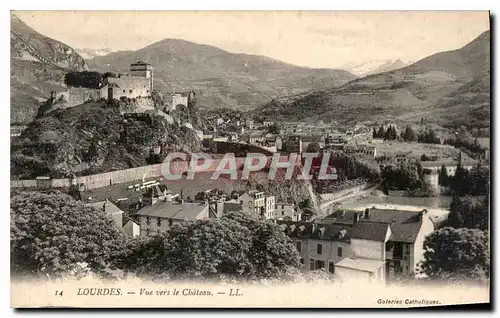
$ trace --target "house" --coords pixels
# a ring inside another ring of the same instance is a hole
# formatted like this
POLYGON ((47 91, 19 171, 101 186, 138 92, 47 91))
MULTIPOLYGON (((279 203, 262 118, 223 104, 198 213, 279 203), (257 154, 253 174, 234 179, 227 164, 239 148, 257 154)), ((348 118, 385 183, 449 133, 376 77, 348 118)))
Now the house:
MULTIPOLYGON (((442 166, 444 165, 447 171, 448 176, 454 176, 455 174, 458 163, 458 161, 456 160, 448 159, 450 160, 429 161, 425 161, 421 162, 422 168, 428 169, 432 171, 439 172, 442 166)), ((473 160, 462 160, 462 167, 467 170, 470 170, 477 165, 477 161, 473 160)))
POLYGON ((136 237, 140 235, 140 225, 135 222, 129 219, 125 224, 123 227, 123 230, 125 234, 131 237, 136 237))
POLYGON ((48 176, 38 176, 40 177, 36 177, 36 184, 37 188, 51 188, 52 186, 52 181, 50 177, 48 176))
POLYGON ((142 198, 142 202, 146 205, 153 205, 157 203, 159 201, 172 201, 174 197, 171 191, 170 192, 164 184, 158 184, 148 188, 147 189, 142 198))
POLYGON ((242 206, 242 211, 249 213, 254 213, 263 218, 267 219, 271 219, 274 215, 275 201, 275 197, 271 195, 267 195, 263 192, 255 190, 251 190, 240 195, 237 199, 242 206))
POLYGON ((273 213, 273 218, 277 220, 288 220, 295 221, 297 222, 301 220, 301 213, 296 207, 294 203, 290 203, 278 202, 275 204, 274 215, 273 213))
POLYGON ((360 278, 365 277, 371 280, 384 281, 389 280, 401 275, 409 275, 415 273, 419 262, 423 259, 423 244, 425 237, 434 231, 434 224, 428 215, 426 210, 419 211, 389 210, 370 208, 362 212, 352 211, 337 211, 315 223, 289 222, 287 226, 296 225, 288 234, 296 245, 302 260, 308 269, 313 270, 327 268, 330 273, 335 273, 348 279, 352 277, 360 278), (350 259, 344 261, 345 257, 350 259))
POLYGON ((90 203, 87 205, 91 206, 96 209, 102 211, 113 220, 118 229, 122 229, 123 227, 123 214, 125 213, 110 201, 106 199, 105 201, 102 201, 90 203))
POLYGON ((247 119, 245 125, 246 123, 246 127, 251 130, 254 129, 255 125, 254 120, 251 119, 247 119))
POLYGON ((147 206, 138 211, 140 230, 140 235, 145 236, 167 230, 174 224, 179 222, 205 219, 209 219, 209 207, 208 202, 198 203, 170 202, 164 201, 166 202, 159 202, 154 205, 147 206))
POLYGON ((169 110, 176 110, 176 109, 179 105, 183 106, 187 108, 188 106, 188 96, 184 96, 186 95, 182 93, 174 93, 170 95, 169 105, 170 104, 169 110))
POLYGON ((272 121, 263 121, 263 126, 266 127, 270 127, 274 125, 274 122, 272 121))

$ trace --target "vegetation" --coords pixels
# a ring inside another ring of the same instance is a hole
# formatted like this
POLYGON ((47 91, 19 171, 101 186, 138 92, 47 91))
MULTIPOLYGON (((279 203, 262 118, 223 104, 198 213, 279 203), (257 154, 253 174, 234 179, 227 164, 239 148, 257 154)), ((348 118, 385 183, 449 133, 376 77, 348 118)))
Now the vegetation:
POLYGON ((101 87, 107 78, 107 76, 111 76, 114 74, 107 72, 109 73, 104 74, 94 71, 70 71, 65 74, 64 82, 67 86, 88 88, 91 89, 97 89, 101 87))
POLYGON ((421 196, 426 197, 435 195, 430 187, 423 179, 423 170, 420 162, 416 161, 408 162, 404 161, 397 165, 393 165, 385 166, 382 170, 382 177, 383 181, 382 184, 384 191, 395 190, 406 190, 410 196, 421 196))
POLYGON ((383 126, 382 124, 378 131, 377 131, 374 126, 372 134, 373 138, 377 138, 387 140, 394 140, 398 139, 396 129, 391 125, 388 126, 386 130, 385 131, 383 126))
POLYGON ((71 174, 84 175, 142 166, 153 163, 161 162, 168 151, 198 151, 201 147, 201 143, 191 129, 168 123, 163 117, 152 114, 145 114, 124 118, 116 107, 102 102, 96 102, 53 112, 36 120, 28 126, 19 139, 19 144, 12 150, 11 167, 11 172, 14 177, 21 178, 34 178, 43 173, 47 173, 54 177, 66 177, 71 174))
POLYGON ((450 205, 450 212, 445 226, 456 228, 466 228, 473 229, 488 230, 489 222, 489 196, 487 195, 483 197, 474 197, 470 196, 460 197, 454 197, 450 205))
POLYGON ((426 131, 418 134, 417 139, 417 141, 421 143, 436 144, 441 144, 441 141, 434 131, 431 129, 430 129, 426 131))
POLYGON ((415 133, 411 127, 412 126, 407 126, 405 130, 406 131, 401 132, 401 139, 408 142, 416 141, 417 139, 416 133, 415 133))
POLYGON ((173 279, 190 278, 220 279, 224 277, 246 280, 258 278, 274 278, 284 276, 288 270, 299 266, 299 256, 292 242, 281 229, 279 225, 259 220, 248 214, 241 212, 230 212, 218 219, 204 220, 180 223, 175 225, 164 235, 147 239, 140 238, 131 241, 127 252, 122 258, 128 270, 137 273, 148 273, 154 276, 166 276, 173 279))
POLYGON ((490 274, 489 239, 488 232, 475 229, 458 228, 458 229, 447 227, 436 231, 425 238, 424 245, 424 260, 420 264, 420 271, 432 279, 446 279, 467 280, 488 279, 490 274))
POLYGON ((16 274, 22 274, 47 275, 51 277, 57 277, 69 271, 78 263, 85 262, 95 272, 104 273, 108 270, 114 269, 113 259, 122 248, 121 243, 124 239, 123 235, 115 226, 112 220, 106 217, 104 213, 75 200, 61 192, 53 191, 48 193, 32 192, 14 193, 11 199, 11 224, 10 228, 11 244, 11 271, 16 274))

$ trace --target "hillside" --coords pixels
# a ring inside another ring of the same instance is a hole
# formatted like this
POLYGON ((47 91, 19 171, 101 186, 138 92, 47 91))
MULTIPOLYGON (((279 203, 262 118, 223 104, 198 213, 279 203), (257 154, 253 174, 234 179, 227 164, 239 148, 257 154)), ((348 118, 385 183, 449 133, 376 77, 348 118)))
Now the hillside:
POLYGON ((360 63, 351 63, 341 66, 340 68, 345 70, 357 76, 365 76, 379 73, 386 72, 402 68, 410 64, 411 63, 406 63, 398 59, 396 60, 384 59, 382 60, 376 60, 360 63))
POLYGON ((144 118, 124 118, 120 113, 117 107, 113 107, 105 103, 87 103, 78 107, 56 110, 45 116, 38 118, 27 127, 11 150, 11 172, 12 178, 31 178, 46 174, 55 177, 67 176, 73 173, 80 175, 98 173, 146 165, 150 163, 157 163, 162 158, 155 158, 151 152, 162 148, 166 151, 200 151, 201 143, 192 130, 185 127, 180 127, 176 124, 170 124, 161 116, 151 115, 144 118))
POLYGON ((309 120, 313 121, 318 119, 345 122, 369 120, 391 120, 418 121, 424 116, 431 122, 446 126, 466 125, 476 125, 489 126, 489 82, 490 48, 489 31, 486 31, 470 43, 459 49, 435 54, 401 69, 355 79, 340 87, 317 91, 298 98, 284 99, 270 103, 260 108, 263 115, 291 120, 309 120), (471 100, 475 106, 471 108, 471 100))
POLYGON ((153 65, 155 73, 155 87, 163 92, 196 90, 200 107, 213 108, 224 107, 253 108, 266 103, 273 99, 292 94, 300 93, 314 89, 321 89, 337 86, 355 78, 351 73, 341 70, 315 69, 300 67, 289 64, 266 57, 242 54, 233 54, 212 46, 197 44, 183 40, 167 39, 155 43, 137 51, 116 52, 88 60, 90 66, 100 71, 128 72, 130 64, 140 59, 153 65))
POLYGON ((19 122, 28 123, 33 119, 38 109, 38 105, 49 97, 51 91, 61 91, 65 90, 63 83, 64 75, 67 70, 84 70, 88 68, 83 58, 70 47, 63 43, 47 37, 40 34, 28 26, 12 13, 10 38, 11 60, 11 122, 19 122))

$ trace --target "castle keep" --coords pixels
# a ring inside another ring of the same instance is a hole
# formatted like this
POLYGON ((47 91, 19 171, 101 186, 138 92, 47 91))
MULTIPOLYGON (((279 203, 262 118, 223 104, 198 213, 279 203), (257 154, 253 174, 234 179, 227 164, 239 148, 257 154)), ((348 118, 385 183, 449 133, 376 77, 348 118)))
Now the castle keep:
POLYGON ((153 68, 150 64, 140 61, 139 62, 130 65, 130 74, 125 75, 121 75, 118 77, 109 77, 107 80, 107 84, 100 88, 100 97, 107 99, 119 99, 122 97, 132 98, 143 97, 150 97, 153 90, 153 68))

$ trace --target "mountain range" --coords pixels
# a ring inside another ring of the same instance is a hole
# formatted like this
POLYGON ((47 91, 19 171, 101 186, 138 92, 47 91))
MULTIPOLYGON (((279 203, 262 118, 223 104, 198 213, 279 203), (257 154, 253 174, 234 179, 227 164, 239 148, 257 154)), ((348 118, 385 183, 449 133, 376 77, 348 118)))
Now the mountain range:
POLYGON ((412 63, 406 63, 399 59, 394 60, 388 59, 379 59, 360 63, 349 63, 341 66, 340 69, 343 69, 359 77, 384 72, 395 70, 411 64, 412 63))
POLYGON ((437 53, 402 68, 355 79, 339 87, 314 92, 297 97, 279 99, 261 107, 258 111, 259 115, 292 120, 333 120, 344 122, 370 120, 385 121, 389 120, 418 121, 422 118, 427 118, 429 122, 451 127, 463 126, 478 127, 489 127, 490 123, 490 31, 485 31, 470 43, 456 50, 437 53))
POLYGON ((75 50, 80 56, 86 60, 91 59, 95 57, 102 56, 109 54, 113 52, 116 52, 116 50, 108 48, 99 49, 79 48, 75 48, 75 50))
POLYGON ((127 73, 130 64, 140 60, 150 63, 154 67, 155 88, 163 92, 171 92, 195 90, 200 106, 205 108, 234 107, 245 109, 253 108, 266 103, 276 98, 317 89, 323 89, 343 84, 356 77, 345 70, 321 69, 315 69, 296 66, 263 56, 230 53, 221 49, 207 45, 203 45, 176 39, 167 39, 152 44, 137 51, 124 51, 111 53, 104 56, 98 56, 87 61, 91 67, 102 72, 109 71, 127 73))

